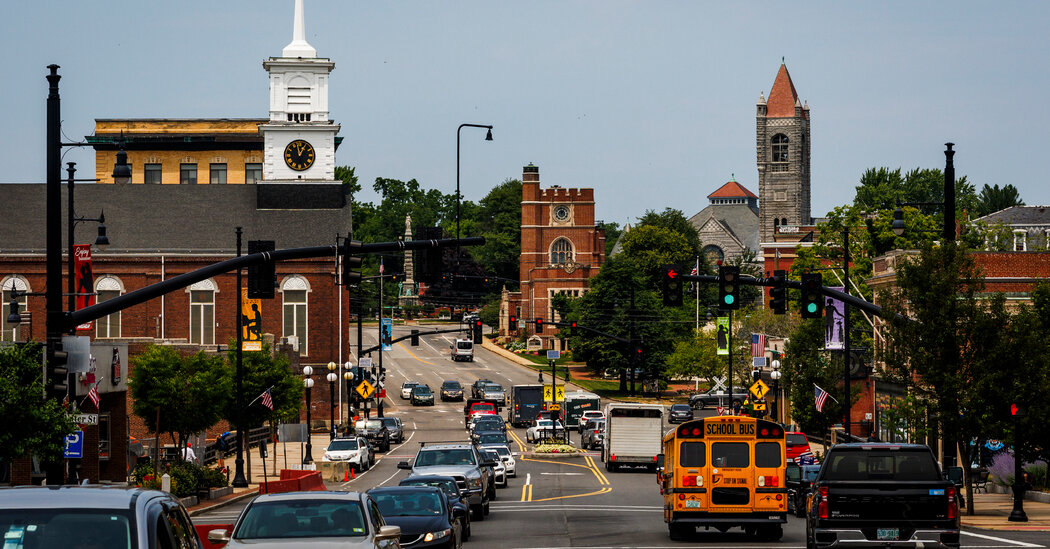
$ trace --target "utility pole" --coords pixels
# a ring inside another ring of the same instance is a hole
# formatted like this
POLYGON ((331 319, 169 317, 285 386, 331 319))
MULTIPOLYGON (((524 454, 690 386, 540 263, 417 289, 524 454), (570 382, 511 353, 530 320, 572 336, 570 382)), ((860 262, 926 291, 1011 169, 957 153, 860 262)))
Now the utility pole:
MULTIPOLYGON (((384 272, 382 258, 380 258, 379 289, 379 350, 378 373, 375 377, 376 387, 377 413, 377 417, 383 417, 383 404, 382 399, 378 397, 378 390, 380 386, 379 380, 384 370, 383 365, 383 349, 385 342, 384 334, 383 285, 384 272)), ((391 320, 391 332, 392 330, 392 318, 391 320)))
MULTIPOLYGON (((844 398, 843 404, 845 408, 844 423, 844 430, 848 441, 851 434, 851 390, 850 377, 851 363, 849 307, 848 300, 843 300, 843 314, 844 374, 844 398)), ((844 259, 844 292, 848 296, 850 292, 849 265, 850 261, 849 240, 849 227, 847 223, 844 228, 844 243, 843 247, 844 259)))
POLYGON ((727 342, 728 356, 728 390, 730 415, 735 415, 735 410, 733 404, 734 399, 733 392, 733 365, 732 342, 732 331, 733 327, 732 322, 732 309, 727 310, 728 320, 727 342))

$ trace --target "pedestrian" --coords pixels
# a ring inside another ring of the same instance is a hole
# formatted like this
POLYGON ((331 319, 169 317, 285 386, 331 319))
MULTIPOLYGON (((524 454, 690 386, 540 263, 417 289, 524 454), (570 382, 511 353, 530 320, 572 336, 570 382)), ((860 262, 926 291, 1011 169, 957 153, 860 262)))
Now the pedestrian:
POLYGON ((196 462, 197 457, 189 442, 187 442, 185 447, 182 452, 182 458, 186 461, 192 462, 196 462))

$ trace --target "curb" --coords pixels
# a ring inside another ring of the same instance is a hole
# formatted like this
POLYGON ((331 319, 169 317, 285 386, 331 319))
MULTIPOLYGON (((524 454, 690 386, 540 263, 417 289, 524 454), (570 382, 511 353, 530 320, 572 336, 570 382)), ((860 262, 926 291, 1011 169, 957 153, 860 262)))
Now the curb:
POLYGON ((548 453, 526 452, 526 453, 518 454, 524 458, 541 459, 539 458, 576 459, 587 457, 588 454, 584 452, 570 453, 548 453))
POLYGON ((199 505, 192 509, 187 510, 188 514, 192 517, 248 498, 253 497, 258 495, 258 487, 239 494, 236 494, 222 501, 209 505, 199 505))

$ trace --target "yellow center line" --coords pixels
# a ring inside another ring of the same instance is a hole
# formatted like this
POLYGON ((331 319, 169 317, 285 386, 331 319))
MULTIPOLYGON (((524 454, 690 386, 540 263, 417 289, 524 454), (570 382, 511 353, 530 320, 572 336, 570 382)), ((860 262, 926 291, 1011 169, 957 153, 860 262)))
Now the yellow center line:
POLYGON ((412 353, 408 348, 404 346, 402 342, 398 342, 397 345, 406 352, 413 358, 425 364, 433 366, 434 364, 425 360, 421 359, 412 353))
POLYGON ((532 500, 530 496, 529 501, 541 502, 573 498, 584 497, 603 494, 608 493, 612 491, 612 487, 604 487, 597 491, 580 494, 569 495, 561 496, 532 500))
MULTIPOLYGON (((522 493, 522 502, 543 501, 549 501, 598 495, 611 492, 612 490, 610 483, 590 456, 584 456, 585 464, 581 464, 564 461, 549 460, 536 458, 526 457, 522 455, 520 460, 529 462, 544 463, 572 466, 586 469, 593 474, 601 487, 599 490, 586 493, 552 497, 534 500, 532 499, 533 484, 524 485, 522 493)), ((519 451, 523 454, 525 449, 525 445, 517 434, 512 431, 507 431, 519 446, 519 451)))
POLYGON ((533 489, 533 485, 531 484, 529 485, 528 486, 528 497, 527 501, 531 502, 532 501, 533 501, 532 495, 533 489))

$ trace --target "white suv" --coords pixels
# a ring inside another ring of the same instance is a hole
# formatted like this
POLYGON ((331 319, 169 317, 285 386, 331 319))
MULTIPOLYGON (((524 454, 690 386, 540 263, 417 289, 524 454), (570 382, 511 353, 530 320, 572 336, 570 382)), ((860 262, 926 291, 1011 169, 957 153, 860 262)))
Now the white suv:
POLYGON ((350 437, 346 438, 338 438, 331 441, 322 458, 322 461, 343 461, 348 462, 358 471, 363 471, 368 469, 374 462, 374 457, 366 439, 362 437, 350 437))
POLYGON ((584 432, 586 424, 588 420, 597 419, 604 419, 605 417, 604 412, 598 411, 586 411, 579 419, 578 427, 581 435, 584 432))

